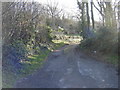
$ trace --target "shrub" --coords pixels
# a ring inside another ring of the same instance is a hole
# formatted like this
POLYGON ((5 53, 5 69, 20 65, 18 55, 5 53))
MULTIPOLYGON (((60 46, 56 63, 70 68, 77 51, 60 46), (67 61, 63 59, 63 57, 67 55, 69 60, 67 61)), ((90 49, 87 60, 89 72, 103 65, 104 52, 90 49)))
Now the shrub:
POLYGON ((25 59, 27 54, 27 51, 23 42, 21 41, 15 41, 15 42, 8 45, 4 45, 3 48, 3 56, 2 54, 3 60, 2 59, 3 63, 3 69, 5 67, 6 68, 10 65, 11 66, 12 65, 16 71, 16 69, 19 69, 21 68, 20 60, 22 59, 25 59))
POLYGON ((81 44, 81 46, 85 48, 89 48, 90 50, 94 50, 104 53, 117 53, 118 48, 118 44, 117 33, 116 31, 107 27, 102 27, 96 32, 96 36, 94 38, 90 38, 82 41, 81 44))

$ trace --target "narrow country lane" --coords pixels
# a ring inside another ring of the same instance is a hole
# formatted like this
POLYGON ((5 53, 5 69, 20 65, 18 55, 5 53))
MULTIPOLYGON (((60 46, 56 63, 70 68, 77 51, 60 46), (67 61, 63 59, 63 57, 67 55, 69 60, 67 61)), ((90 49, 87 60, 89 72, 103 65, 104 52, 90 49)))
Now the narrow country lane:
POLYGON ((16 88, 117 88, 118 86, 118 75, 115 73, 117 73, 114 67, 110 66, 110 65, 93 59, 79 52, 79 53, 75 51, 75 49, 76 45, 69 45, 59 50, 57 50, 51 53, 43 67, 39 70, 31 75, 28 76, 16 82, 15 87, 16 88), (70 47, 72 48, 67 52, 63 49, 70 47))

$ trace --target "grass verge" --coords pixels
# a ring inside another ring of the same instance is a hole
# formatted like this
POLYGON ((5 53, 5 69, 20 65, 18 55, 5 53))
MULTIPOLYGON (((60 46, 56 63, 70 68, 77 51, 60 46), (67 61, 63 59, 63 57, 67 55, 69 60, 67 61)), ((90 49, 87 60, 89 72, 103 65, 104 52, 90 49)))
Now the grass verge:
POLYGON ((81 51, 87 55, 91 57, 96 59, 97 60, 105 62, 113 65, 117 67, 118 65, 118 60, 119 56, 116 54, 109 54, 111 53, 102 54, 101 52, 97 52, 97 50, 95 54, 95 52, 88 49, 82 48, 80 48, 81 51))
MULTIPOLYGON (((20 69, 19 73, 15 73, 12 65, 7 66, 5 70, 3 70, 2 75, 2 88, 13 88, 14 85, 16 81, 20 79, 21 78, 25 77, 30 74, 31 74, 36 71, 43 66, 44 62, 48 55, 48 54, 52 51, 48 49, 49 50, 42 51, 41 50, 39 55, 32 55, 27 57, 27 60, 21 60, 21 62, 20 62, 22 65, 22 69, 20 69)), ((54 42, 53 47, 52 49, 54 50, 59 48, 65 45, 64 43, 55 43, 54 42)))
POLYGON ((41 67, 42 67, 43 64, 46 58, 50 52, 51 51, 47 50, 43 52, 42 51, 40 55, 34 55, 28 56, 28 60, 27 61, 23 61, 21 62, 23 66, 23 67, 20 72, 26 75, 30 74, 37 70, 41 67))
POLYGON ((2 79, 2 87, 5 88, 12 88, 13 87, 15 82, 19 79, 24 77, 34 72, 39 69, 43 65, 44 61, 49 53, 50 53, 50 50, 47 50, 43 52, 42 51, 40 55, 34 55, 28 56, 28 59, 27 60, 23 60, 20 62, 22 65, 22 69, 20 69, 19 73, 12 72, 15 70, 11 68, 13 67, 11 66, 6 67, 9 69, 3 70, 2 75, 3 79, 2 77, 3 81, 2 79))

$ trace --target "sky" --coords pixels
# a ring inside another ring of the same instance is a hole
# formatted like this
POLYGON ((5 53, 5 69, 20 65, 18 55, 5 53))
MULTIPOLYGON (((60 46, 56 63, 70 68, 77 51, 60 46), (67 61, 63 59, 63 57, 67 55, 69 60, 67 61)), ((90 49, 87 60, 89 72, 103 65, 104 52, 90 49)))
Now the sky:
POLYGON ((34 0, 37 1, 43 4, 46 4, 51 2, 54 3, 55 2, 59 4, 57 5, 61 8, 65 9, 65 11, 68 11, 73 12, 70 10, 74 10, 77 9, 77 1, 75 0, 34 0))
MULTIPOLYGON (((51 2, 54 3, 54 2, 58 3, 59 8, 65 9, 63 10, 71 15, 75 15, 77 12, 78 11, 77 0, 34 0, 43 4, 46 4, 51 2)), ((100 17, 100 15, 96 9, 94 9, 94 17, 95 21, 99 21, 100 17)), ((90 15, 90 17, 91 17, 91 16, 90 15)))

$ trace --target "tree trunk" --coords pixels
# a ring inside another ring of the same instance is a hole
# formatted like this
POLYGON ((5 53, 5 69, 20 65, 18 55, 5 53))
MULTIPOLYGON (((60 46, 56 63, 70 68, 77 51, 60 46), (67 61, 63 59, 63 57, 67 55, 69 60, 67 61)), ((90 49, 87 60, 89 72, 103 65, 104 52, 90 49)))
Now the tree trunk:
POLYGON ((81 8, 82 12, 81 10, 82 15, 81 20, 82 18, 82 26, 81 24, 82 28, 82 32, 83 38, 86 38, 86 34, 85 25, 85 2, 82 2, 82 10, 81 8))
POLYGON ((88 31, 90 28, 90 23, 89 12, 88 1, 86 4, 87 16, 87 21, 88 31))
POLYGON ((94 25, 94 21, 93 8, 93 0, 91 0, 91 14, 92 26, 93 30, 95 26, 94 25))

